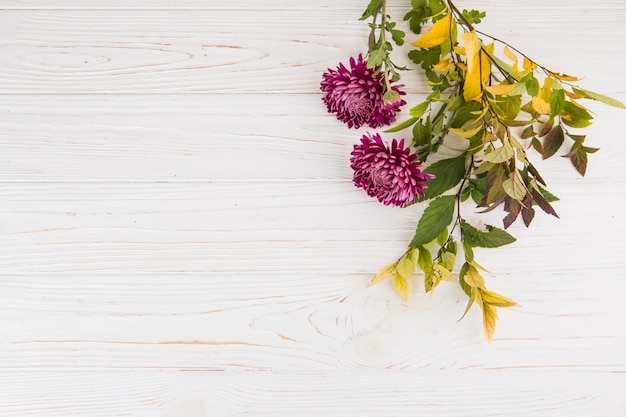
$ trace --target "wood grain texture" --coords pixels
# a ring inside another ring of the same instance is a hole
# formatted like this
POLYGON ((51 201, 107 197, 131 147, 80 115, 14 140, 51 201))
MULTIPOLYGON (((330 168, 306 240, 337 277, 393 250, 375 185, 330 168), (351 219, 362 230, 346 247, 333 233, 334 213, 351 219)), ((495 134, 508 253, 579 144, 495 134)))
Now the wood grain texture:
MULTIPOLYGON (((171 182, 204 181, 349 181, 352 174, 348 164, 353 145, 368 129, 347 129, 331 115, 327 114, 319 95, 251 94, 216 96, 208 94, 173 95, 42 95, 0 95, 0 139, 3 155, 0 165, 0 177, 3 181, 20 182, 89 182, 167 181, 171 182)), ((585 102, 597 114, 594 124, 587 129, 589 146, 600 147, 602 151, 591 156, 587 178, 596 179, 610 178, 619 180, 622 164, 621 155, 626 152, 626 141, 614 139, 614 127, 621 119, 623 111, 585 102)), ((548 182, 576 178, 570 164, 560 158, 547 161, 534 160, 548 182)), ((453 156, 458 153, 456 144, 451 142, 442 148, 443 155, 453 156)), ((419 102, 425 96, 416 94, 408 98, 408 107, 419 102)), ((411 131, 397 132, 394 137, 411 137, 411 131)), ((410 116, 405 108, 397 120, 404 120, 410 116)), ((626 102, 626 94, 611 94, 616 98, 626 102)), ((567 153, 565 146, 559 154, 567 153)))
MULTIPOLYGON (((445 282, 432 294, 424 294, 420 275, 414 276, 411 300, 403 303, 387 281, 369 289, 365 286, 374 272, 400 255, 412 235, 422 204, 404 210, 381 206, 352 185, 348 159, 352 146, 367 129, 350 131, 325 112, 318 89, 321 72, 363 50, 368 26, 357 20, 366 3, 361 0, 263 1, 137 0, 5 0, 0 3, 0 329, 0 417, 92 417, 320 416, 515 416, 622 417, 626 415, 625 259, 623 251, 626 168, 621 160, 626 144, 618 128, 624 112, 590 103, 597 116, 586 143, 603 149, 592 156, 586 179, 579 178, 563 158, 536 163, 561 201, 554 204, 562 219, 538 215, 532 228, 512 226, 517 243, 497 250, 476 250, 477 260, 491 271, 485 274, 489 288, 515 299, 521 306, 502 311, 492 345, 483 340, 480 311, 475 308, 459 323, 467 298, 457 285, 445 282)), ((488 10, 482 29, 509 41, 554 70, 586 76, 582 86, 626 101, 624 85, 616 81, 625 71, 624 48, 626 5, 622 0, 518 1, 458 0, 458 6, 488 10)), ((417 71, 406 73, 409 107, 424 98, 423 78, 417 71)), ((477 215, 467 206, 467 215, 472 224, 501 224, 496 213, 477 215)), ((401 16, 405 2, 390 0, 392 15, 401 16)))
POLYGON ((363 372, 224 372, 118 371, 50 371, 3 372, 0 378, 2 386, 0 412, 2 416, 72 417, 88 415, 94 417, 170 417, 290 416, 296 414, 306 416, 339 415, 344 416, 413 416, 426 414, 433 417, 478 416, 525 417, 529 415, 540 417, 583 416, 621 416, 625 410, 621 387, 626 383, 624 374, 562 371, 477 371, 455 372, 426 370, 416 373, 393 371, 363 372), (38 393, 36 400, 26 394, 32 390, 38 393), (507 400, 494 402, 493 397, 507 400))
MULTIPOLYGON (((262 10, 250 11, 206 10, 133 11, 99 10, 46 11, 6 10, 0 12, 0 62, 0 91, 4 93, 192 93, 312 93, 317 91, 321 72, 363 49, 368 25, 357 20, 359 14, 351 10, 328 11, 324 10, 262 10)), ((534 58, 555 70, 588 76, 586 87, 607 93, 615 90, 614 82, 607 75, 594 77, 594 62, 603 62, 609 56, 621 56, 626 29, 621 23, 626 15, 626 5, 585 9, 563 7, 558 3, 553 7, 530 19, 516 20, 515 32, 510 24, 511 10, 494 8, 490 22, 484 25, 484 30, 503 36, 523 50, 531 50, 534 58), (545 42, 546 36, 557 33, 553 42, 545 42), (588 45, 581 60, 579 45, 588 45)), ((410 86, 425 85, 425 80, 414 71, 406 74, 405 81, 410 86)), ((617 74, 626 72, 623 60, 615 60, 609 70, 605 65, 602 70, 617 74)), ((402 54, 398 58, 399 64, 409 64, 402 54)))

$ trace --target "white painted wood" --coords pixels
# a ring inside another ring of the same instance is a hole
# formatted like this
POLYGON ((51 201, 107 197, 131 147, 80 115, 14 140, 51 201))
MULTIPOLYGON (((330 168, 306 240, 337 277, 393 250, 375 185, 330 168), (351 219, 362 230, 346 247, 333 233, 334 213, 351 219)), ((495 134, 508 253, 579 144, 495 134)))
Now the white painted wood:
POLYGON ((622 416, 624 411, 623 387, 626 382, 623 374, 609 373, 533 370, 466 371, 460 372, 425 370, 418 372, 389 371, 363 372, 216 372, 126 371, 47 371, 3 371, 0 380, 9 399, 0 406, 1 416, 73 417, 89 415, 95 417, 198 417, 213 416, 220 417, 246 415, 257 416, 287 416, 296 414, 306 416, 336 415, 347 416, 405 416, 426 415, 437 417, 472 416, 525 417, 529 415, 541 417, 568 416, 622 416), (38 392, 36 399, 26 395, 32 390, 38 392))
MULTIPOLYGON (((365 49, 368 27, 356 19, 361 12, 340 10, 330 13, 326 10, 263 10, 248 11, 210 10, 128 11, 106 10, 5 10, 0 13, 0 63, 0 90, 4 93, 201 93, 312 93, 317 91, 321 72, 365 49)), ((490 22, 483 28, 507 39, 548 67, 588 77, 587 87, 606 93, 615 91, 616 83, 602 72, 594 77, 594 62, 603 62, 609 57, 621 57, 626 29, 621 23, 626 12, 624 6, 573 9, 556 2, 551 11, 515 21, 514 32, 509 20, 518 13, 494 7, 490 22), (546 36, 558 35, 553 42, 545 42, 546 36), (588 45, 581 55, 580 45, 588 45)), ((426 82, 415 71, 404 77, 413 92, 426 82)), ((620 75, 626 71, 624 60, 615 59, 608 70, 620 75)), ((403 54, 398 54, 398 64, 410 64, 403 54)))
MULTIPOLYGON (((625 259, 623 249, 626 169, 620 158, 626 151, 619 125, 625 113, 590 103, 597 116, 586 143, 603 149, 591 157, 587 178, 579 178, 563 158, 537 163, 560 201, 554 204, 562 219, 538 215, 532 227, 512 226, 517 243, 501 249, 476 251, 490 288, 515 299, 521 306, 502 311, 492 345, 482 335, 480 312, 474 309, 459 323, 467 299, 456 284, 445 283, 427 296, 416 273, 411 300, 403 303, 386 282, 371 288, 365 286, 375 271, 399 256, 411 238, 422 204, 404 210, 381 206, 353 187, 347 162, 352 146, 366 129, 350 131, 325 112, 318 89, 321 72, 363 49, 368 25, 357 20, 367 1, 334 2, 153 0, 3 0, 0 4, 0 342, 0 416, 88 417, 109 416, 171 417, 307 415, 370 416, 625 416, 626 404, 625 259)), ((624 85, 617 81, 625 71, 624 48, 626 5, 622 0, 458 1, 459 6, 487 9, 484 30, 508 40, 555 70, 586 76, 583 86, 626 101, 624 85)), ((422 78, 416 72, 406 74, 411 105, 423 98, 422 78)), ((499 224, 497 213, 479 217, 466 209, 471 222, 499 224)), ((401 16, 403 1, 392 0, 390 13, 401 16)))
MULTIPOLYGON (((217 100, 210 94, 188 95, 95 95, 0 95, 0 140, 3 158, 0 168, 0 177, 4 181, 70 181, 74 182, 97 181, 217 181, 228 180, 349 181, 352 175, 348 163, 353 145, 369 128, 349 129, 327 113, 319 95, 253 94, 220 96, 217 100)), ((588 129, 587 145, 603 148, 590 158, 588 178, 620 178, 621 155, 626 152, 626 141, 611 140, 613 127, 622 117, 622 110, 587 103, 597 114, 594 124, 588 129)), ((536 161, 547 181, 576 178, 568 162, 557 158, 546 162, 536 161)), ((423 100, 424 96, 416 94, 409 98, 411 105, 423 100)), ((412 133, 405 131, 393 136, 410 138, 412 133)), ((397 118, 403 120, 409 117, 406 108, 397 118)), ((626 93, 612 95, 626 102, 626 93)), ((447 154, 454 156, 454 149, 446 149, 447 154)))

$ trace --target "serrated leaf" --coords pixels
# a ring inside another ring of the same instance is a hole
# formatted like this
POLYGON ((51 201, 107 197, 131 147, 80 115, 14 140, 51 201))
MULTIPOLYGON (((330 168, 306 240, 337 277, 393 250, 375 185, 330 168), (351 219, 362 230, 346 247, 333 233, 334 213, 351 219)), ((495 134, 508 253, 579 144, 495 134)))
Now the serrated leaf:
POLYGON ((560 113, 564 105, 565 101, 565 94, 563 90, 555 90, 550 94, 549 101, 550 106, 551 110, 550 117, 553 118, 560 113))
POLYGON ((502 184, 502 188, 507 195, 518 201, 522 201, 527 192, 525 185, 518 174, 514 170, 510 175, 502 184))
POLYGON ((433 274, 440 280, 448 281, 451 282, 455 282, 455 280, 453 279, 451 271, 446 268, 442 265, 438 264, 434 264, 433 267, 433 274))
POLYGON ((465 283, 471 287, 482 289, 484 288, 484 279, 473 265, 468 265, 467 269, 463 277, 465 283))
POLYGON ((490 153, 486 154, 483 158, 483 162, 498 163, 502 163, 507 161, 513 158, 515 154, 513 148, 507 140, 504 145, 491 151, 490 153))
POLYGON ((434 25, 423 35, 411 44, 418 48, 431 48, 439 45, 449 38, 452 21, 452 17, 450 12, 446 16, 434 23, 434 25))
POLYGON ((460 225, 465 237, 473 247, 495 248, 516 242, 516 238, 505 231, 496 227, 488 226, 486 231, 481 231, 478 229, 463 221, 460 225))
POLYGON ((540 89, 540 86, 538 81, 536 78, 532 77, 532 78, 528 79, 525 83, 526 90, 530 96, 535 96, 539 93, 540 89))
POLYGON ((588 162, 588 157, 582 144, 576 142, 572 147, 570 151, 567 155, 563 156, 569 158, 572 164, 581 176, 585 176, 588 162))
POLYGON ((540 96, 536 96, 532 97, 532 108, 538 113, 544 115, 549 115, 551 112, 550 104, 546 101, 540 96))
POLYGON ((409 279, 412 274, 415 268, 415 263, 410 259, 405 256, 403 257, 402 257, 398 263, 396 270, 396 274, 398 274, 403 277, 409 279))
POLYGON ((456 254, 452 252, 447 251, 443 251, 441 255, 441 264, 450 271, 452 271, 454 267, 456 260, 456 254))
POLYGON ((484 332, 487 339, 489 343, 492 341, 493 335, 495 331, 496 322, 497 318, 497 312, 495 307, 487 303, 483 302, 482 307, 483 305, 483 322, 484 332))
POLYGON ((432 271, 432 261, 431 254, 429 250, 423 246, 417 247, 418 251, 418 257, 417 261, 418 265, 422 271, 426 273, 432 271))
POLYGON ((425 169, 424 172, 435 175, 435 178, 428 181, 428 187, 424 190, 425 192, 424 197, 420 197, 420 201, 430 199, 440 195, 447 190, 453 187, 459 183, 465 174, 465 155, 463 154, 458 157, 454 158, 445 159, 434 163, 425 169))
POLYGON ((429 243, 437 237, 441 231, 451 223, 453 217, 454 211, 455 195, 441 196, 431 201, 419 220, 415 234, 410 244, 411 247, 415 247, 429 243))
POLYGON ((581 89, 583 88, 571 87, 574 93, 585 98, 596 100, 608 105, 619 108, 626 109, 626 105, 620 101, 616 99, 597 93, 587 90, 581 89))
POLYGON ((546 201, 550 203, 551 202, 555 202, 560 200, 559 198, 546 189, 540 186, 538 186, 540 192, 546 201))
POLYGON ((490 304, 495 307, 514 307, 518 305, 515 301, 509 299, 504 296, 497 293, 485 290, 481 290, 481 294, 483 298, 483 302, 490 304))
POLYGON ((373 278, 367 285, 368 287, 377 284, 377 283, 394 275, 396 266, 397 266, 398 262, 394 262, 394 263, 388 265, 381 269, 373 278))
POLYGON ((545 137, 543 142, 542 151, 542 159, 546 159, 552 156, 559 150, 563 143, 564 139, 564 133, 562 127, 559 125, 555 125, 545 137))
POLYGON ((397 293, 406 301, 408 301, 410 294, 410 290, 409 286, 408 279, 396 273, 393 280, 393 286, 397 293))
POLYGON ((437 243, 440 245, 438 246, 443 246, 446 242, 448 238, 448 230, 446 226, 437 237, 437 243))

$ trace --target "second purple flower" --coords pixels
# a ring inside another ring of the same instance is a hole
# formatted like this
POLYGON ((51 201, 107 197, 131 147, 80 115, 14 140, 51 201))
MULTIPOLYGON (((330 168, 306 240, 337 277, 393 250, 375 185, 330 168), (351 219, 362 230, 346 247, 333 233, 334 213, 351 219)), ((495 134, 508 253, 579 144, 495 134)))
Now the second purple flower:
POLYGON ((371 135, 367 134, 362 137, 360 144, 354 146, 351 161, 351 166, 354 171, 353 181, 356 186, 365 190, 369 196, 374 197, 386 205, 405 206, 413 202, 419 197, 423 196, 427 180, 434 178, 434 175, 423 172, 416 154, 412 153, 409 147, 404 147, 404 138, 398 142, 395 138, 390 146, 383 142, 379 134, 371 135))

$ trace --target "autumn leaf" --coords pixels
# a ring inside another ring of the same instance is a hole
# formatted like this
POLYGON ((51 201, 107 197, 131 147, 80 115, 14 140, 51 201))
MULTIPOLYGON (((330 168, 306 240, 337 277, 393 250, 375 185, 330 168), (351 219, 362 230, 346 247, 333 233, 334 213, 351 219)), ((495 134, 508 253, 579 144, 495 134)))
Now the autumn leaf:
POLYGON ((452 22, 452 17, 450 12, 446 16, 434 23, 434 25, 422 36, 412 43, 412 45, 418 48, 423 48, 425 49, 432 48, 441 44, 450 37, 450 34, 452 22))
POLYGON ((408 279, 396 273, 393 280, 393 285, 395 289, 402 298, 406 301, 408 301, 410 293, 409 285, 408 283, 408 279))

